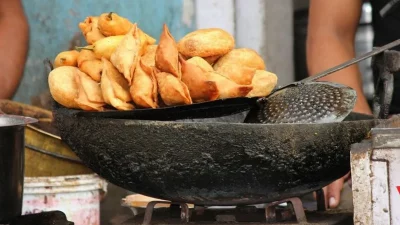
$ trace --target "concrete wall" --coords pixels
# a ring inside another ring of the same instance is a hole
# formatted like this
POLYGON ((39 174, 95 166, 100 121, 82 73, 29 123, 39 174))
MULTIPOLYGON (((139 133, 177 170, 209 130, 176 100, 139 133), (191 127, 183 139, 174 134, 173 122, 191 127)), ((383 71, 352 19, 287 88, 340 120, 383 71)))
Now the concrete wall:
POLYGON ((278 84, 282 85, 290 83, 294 81, 293 68, 293 13, 292 0, 269 1, 261 0, 238 0, 236 3, 236 35, 239 47, 251 47, 261 54, 266 62, 268 70, 277 74, 278 78, 278 84))
POLYGON ((27 103, 30 103, 31 97, 39 94, 44 91, 48 90, 47 75, 44 71, 43 61, 46 57, 52 59, 61 51, 66 50, 70 47, 75 45, 80 42, 84 43, 79 32, 78 23, 83 20, 89 15, 97 15, 104 12, 113 11, 138 23, 141 28, 158 39, 164 22, 168 25, 172 33, 176 38, 180 38, 186 33, 194 29, 195 24, 193 0, 171 0, 167 1, 163 0, 152 1, 144 0, 123 0, 119 1, 113 0, 67 0, 69 1, 57 0, 46 1, 40 0, 23 0, 24 7, 29 21, 31 34, 30 39, 29 57, 25 69, 24 77, 16 94, 14 100, 27 103))
POLYGON ((226 30, 235 36, 236 40, 236 47, 248 47, 253 49, 260 53, 260 54, 266 62, 268 70, 277 74, 279 79, 278 83, 281 85, 289 83, 294 81, 293 46, 293 0, 268 1, 264 0, 196 0, 196 28, 213 27, 218 27, 226 30))

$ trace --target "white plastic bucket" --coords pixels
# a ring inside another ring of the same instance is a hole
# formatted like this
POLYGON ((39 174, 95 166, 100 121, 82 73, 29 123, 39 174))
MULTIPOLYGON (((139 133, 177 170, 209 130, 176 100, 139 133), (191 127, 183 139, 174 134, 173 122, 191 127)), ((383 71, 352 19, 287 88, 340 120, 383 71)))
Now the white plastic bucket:
POLYGON ((69 176, 47 177, 25 177, 24 184, 23 206, 22 215, 58 210, 66 214, 67 219, 75 223, 75 225, 100 225, 100 199, 101 195, 100 191, 106 192, 107 186, 107 182, 95 174, 88 175, 69 176))

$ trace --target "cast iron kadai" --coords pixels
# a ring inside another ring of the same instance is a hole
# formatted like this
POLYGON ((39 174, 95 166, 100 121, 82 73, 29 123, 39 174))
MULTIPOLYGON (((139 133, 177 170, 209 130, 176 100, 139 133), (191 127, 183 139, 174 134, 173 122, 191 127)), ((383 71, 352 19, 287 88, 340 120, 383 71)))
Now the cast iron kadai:
MULTIPOLYGON (((343 122, 318 124, 259 124, 257 117, 253 117, 255 123, 233 123, 213 122, 190 122, 156 121, 83 117, 77 117, 75 110, 65 108, 55 102, 54 111, 54 119, 62 138, 89 168, 110 182, 131 191, 153 197, 178 202, 205 205, 242 205, 262 203, 298 196, 318 190, 347 173, 350 169, 350 146, 363 140, 371 129, 379 124, 384 125, 400 119, 399 115, 387 120, 375 119, 371 116, 353 113, 349 114, 343 122)), ((380 99, 381 109, 387 108, 387 92, 380 99)), ((382 52, 378 58, 386 58, 382 52)), ((384 82, 393 82, 392 78, 384 82)), ((382 65, 382 69, 388 69, 382 65)))
POLYGON ((249 124, 243 123, 154 121, 76 117, 73 111, 56 104, 54 111, 54 118, 62 138, 88 167, 110 182, 133 192, 165 200, 202 205, 242 205, 263 203, 301 195, 320 189, 348 172, 350 168, 349 161, 350 145, 361 141, 365 138, 372 127, 386 121, 374 119, 365 115, 351 114, 347 117, 349 121, 337 123, 313 124, 249 124))

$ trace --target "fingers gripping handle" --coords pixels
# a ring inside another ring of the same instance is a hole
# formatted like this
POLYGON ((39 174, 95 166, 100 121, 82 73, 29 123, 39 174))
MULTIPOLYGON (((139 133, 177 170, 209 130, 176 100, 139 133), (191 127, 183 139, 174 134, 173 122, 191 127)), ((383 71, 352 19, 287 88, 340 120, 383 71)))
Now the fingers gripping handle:
POLYGON ((382 119, 387 119, 389 115, 389 111, 394 89, 394 81, 393 74, 400 71, 400 52, 396 51, 387 51, 372 57, 372 68, 376 77, 377 75, 377 81, 375 89, 375 95, 373 101, 373 107, 374 117, 382 119))

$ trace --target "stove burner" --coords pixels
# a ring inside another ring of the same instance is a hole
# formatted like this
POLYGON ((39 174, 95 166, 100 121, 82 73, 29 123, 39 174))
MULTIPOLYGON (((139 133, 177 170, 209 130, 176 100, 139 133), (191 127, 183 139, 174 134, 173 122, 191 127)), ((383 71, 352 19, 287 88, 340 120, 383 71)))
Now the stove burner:
POLYGON ((304 225, 319 224, 329 225, 344 224, 353 224, 353 216, 352 212, 343 212, 330 210, 326 211, 323 191, 321 190, 317 192, 317 211, 312 211, 304 210, 302 201, 298 198, 292 198, 267 204, 254 206, 210 207, 195 205, 193 209, 189 209, 189 205, 182 203, 177 203, 165 201, 153 201, 148 203, 144 211, 140 213, 137 208, 131 209, 136 213, 133 218, 120 225, 135 225, 188 224, 201 224, 205 225, 210 224, 216 225, 217 224, 259 224, 284 224, 289 225, 300 224, 304 225), (158 204, 170 204, 169 208, 154 208, 158 204))
POLYGON ((59 211, 48 211, 50 212, 45 212, 20 216, 12 220, 8 225, 74 225, 74 223, 67 220, 66 216, 63 212, 59 211))

